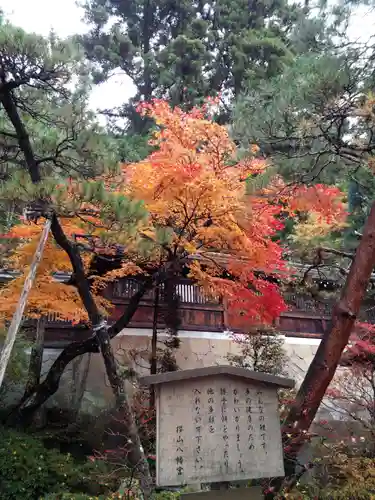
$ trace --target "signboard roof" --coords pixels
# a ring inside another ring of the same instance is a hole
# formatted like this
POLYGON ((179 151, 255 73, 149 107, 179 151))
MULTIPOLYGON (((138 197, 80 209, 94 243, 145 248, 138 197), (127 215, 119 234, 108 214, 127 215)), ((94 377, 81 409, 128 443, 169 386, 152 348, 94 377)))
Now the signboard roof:
POLYGON ((244 368, 227 365, 217 365, 208 367, 170 372, 163 373, 142 377, 139 382, 143 385, 156 385, 168 383, 221 375, 227 376, 249 382, 263 384, 277 388, 293 388, 295 384, 294 380, 288 378, 280 377, 260 372, 252 371, 244 368))

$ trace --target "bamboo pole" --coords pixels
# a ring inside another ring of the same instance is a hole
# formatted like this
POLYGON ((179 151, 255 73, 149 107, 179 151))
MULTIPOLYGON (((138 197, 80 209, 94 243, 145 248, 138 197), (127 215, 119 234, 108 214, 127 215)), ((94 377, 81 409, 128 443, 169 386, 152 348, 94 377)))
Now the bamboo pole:
POLYGON ((29 293, 32 287, 36 274, 37 269, 42 257, 44 249, 49 233, 51 226, 51 220, 47 219, 41 235, 37 249, 33 257, 28 276, 26 277, 21 295, 15 312, 12 319, 0 356, 0 388, 1 388, 6 370, 14 344, 22 319, 29 293))

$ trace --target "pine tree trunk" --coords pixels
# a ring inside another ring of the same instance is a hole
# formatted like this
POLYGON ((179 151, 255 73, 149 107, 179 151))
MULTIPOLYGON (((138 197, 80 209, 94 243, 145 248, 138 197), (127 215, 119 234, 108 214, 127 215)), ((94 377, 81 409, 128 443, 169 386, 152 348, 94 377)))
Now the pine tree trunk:
POLYGON ((37 322, 35 340, 34 344, 31 350, 30 360, 29 365, 28 378, 26 383, 24 395, 23 399, 27 399, 33 392, 37 386, 40 382, 41 371, 42 367, 44 346, 44 338, 46 318, 42 316, 43 317, 38 318, 37 322))
MULTIPOLYGON (((373 203, 370 213, 366 222, 362 237, 354 258, 340 299, 333 310, 331 330, 323 338, 302 383, 295 400, 284 423, 282 431, 284 442, 288 447, 288 454, 284 457, 286 478, 289 489, 294 483, 295 472, 298 454, 304 443, 303 437, 304 432, 308 430, 316 415, 327 388, 332 380, 344 349, 348 342, 361 306, 372 273, 375 266, 375 203, 373 203)), ((266 498, 274 498, 274 494, 281 488, 280 481, 276 481, 274 491, 266 498)))
POLYGON ((95 333, 96 334, 104 361, 107 376, 114 394, 116 403, 116 409, 120 411, 121 415, 121 421, 126 432, 128 456, 128 460, 135 472, 135 477, 139 478, 140 487, 146 500, 152 497, 153 491, 153 482, 148 463, 143 450, 140 439, 137 426, 133 414, 133 410, 129 402, 124 383, 118 373, 115 358, 106 325, 95 333))
POLYGON ((77 421, 82 402, 86 387, 87 380, 90 368, 91 362, 91 354, 88 352, 86 360, 82 355, 81 359, 77 358, 72 362, 72 384, 70 394, 71 392, 71 400, 70 404, 72 412, 72 423, 77 421), (81 375, 82 364, 83 366, 83 372, 81 375))
MULTIPOLYGON (((35 340, 31 350, 28 374, 23 400, 25 400, 31 396, 40 382, 43 361, 44 341, 46 318, 42 316, 37 321, 35 340)), ((33 414, 32 421, 33 425, 37 428, 45 427, 46 421, 46 415, 44 407, 40 406, 37 411, 33 414)))

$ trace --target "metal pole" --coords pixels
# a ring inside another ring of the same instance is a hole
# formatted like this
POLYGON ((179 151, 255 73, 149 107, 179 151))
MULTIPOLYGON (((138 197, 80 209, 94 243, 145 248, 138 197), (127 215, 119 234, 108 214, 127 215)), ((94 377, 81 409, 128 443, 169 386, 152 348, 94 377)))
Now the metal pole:
POLYGON ((46 222, 41 235, 38 246, 33 258, 28 275, 25 280, 22 292, 15 312, 8 330, 4 345, 0 355, 0 388, 1 388, 6 370, 14 344, 22 319, 29 293, 32 287, 36 274, 37 269, 42 257, 44 249, 49 233, 51 226, 51 221, 49 218, 46 222))

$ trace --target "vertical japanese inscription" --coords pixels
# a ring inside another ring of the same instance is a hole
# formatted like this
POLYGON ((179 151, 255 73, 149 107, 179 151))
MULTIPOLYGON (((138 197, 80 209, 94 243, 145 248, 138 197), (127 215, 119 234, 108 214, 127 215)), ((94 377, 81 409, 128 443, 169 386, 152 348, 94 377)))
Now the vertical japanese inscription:
POLYGON ((232 394, 233 400, 233 417, 235 429, 235 443, 237 455, 237 459, 236 468, 240 473, 243 473, 242 455, 241 446, 241 406, 242 402, 240 400, 240 392, 237 388, 233 388, 232 394))
POLYGON ((280 432, 277 410, 277 393, 266 387, 245 383, 228 378, 221 377, 216 380, 212 378, 205 380, 193 380, 180 385, 166 385, 161 392, 162 401, 159 407, 163 412, 159 421, 159 456, 158 485, 169 485, 196 484, 211 481, 227 481, 274 476, 283 474, 280 432))
POLYGON ((208 408, 208 430, 210 434, 214 434, 215 432, 215 420, 216 416, 215 411, 215 392, 213 388, 209 387, 207 390, 207 394, 208 400, 207 398, 208 408))
POLYGON ((267 447, 266 438, 267 436, 266 431, 267 431, 266 427, 264 411, 264 404, 263 393, 259 388, 256 392, 259 420, 259 426, 260 438, 261 446, 265 453, 267 453, 267 447))
POLYGON ((228 396, 226 387, 220 387, 220 408, 222 429, 223 449, 223 463, 226 474, 229 470, 229 443, 228 420, 228 396))
POLYGON ((247 442, 248 440, 248 448, 250 451, 255 449, 254 442, 254 434, 253 409, 253 405, 252 407, 253 402, 251 396, 251 392, 249 388, 246 388, 245 393, 245 403, 246 421, 248 437, 247 442))
POLYGON ((184 442, 183 433, 184 429, 182 425, 178 425, 177 427, 176 425, 176 458, 175 456, 176 468, 177 476, 180 477, 184 475, 184 442))
POLYGON ((202 395, 199 389, 195 388, 193 391, 193 412, 194 428, 195 432, 194 436, 195 440, 194 449, 194 467, 196 475, 199 475, 199 473, 203 468, 202 443, 202 422, 203 420, 201 406, 201 397, 202 395))

